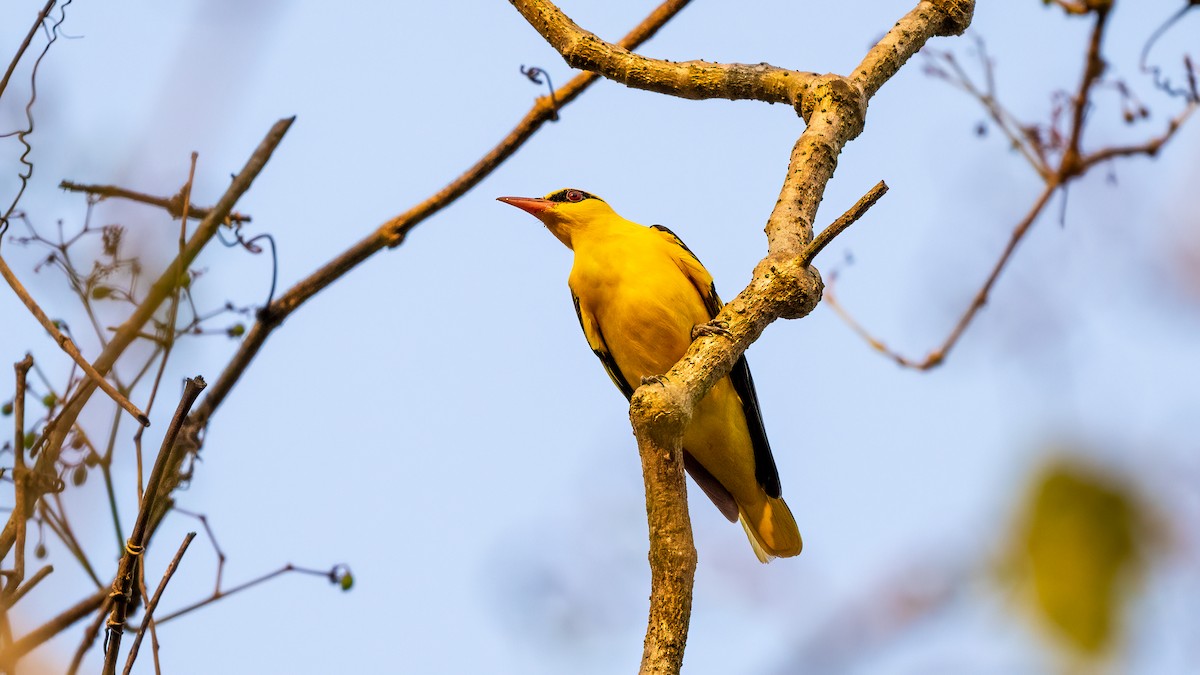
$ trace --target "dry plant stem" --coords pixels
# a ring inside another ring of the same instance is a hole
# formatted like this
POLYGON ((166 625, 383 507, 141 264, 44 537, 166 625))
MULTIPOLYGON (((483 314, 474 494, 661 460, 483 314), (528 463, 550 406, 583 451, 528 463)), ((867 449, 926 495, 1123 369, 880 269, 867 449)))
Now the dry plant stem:
POLYGON ((91 382, 97 385, 111 398, 134 417, 143 426, 149 426, 149 420, 145 414, 122 394, 95 368, 82 355, 72 340, 60 332, 54 323, 37 304, 15 275, 4 259, 0 256, 0 273, 18 297, 34 317, 53 338, 60 348, 70 356, 87 374, 91 382))
MULTIPOLYGON (((1046 184, 1028 213, 1015 227, 1008 243, 982 286, 941 345, 919 360, 909 358, 893 350, 866 329, 840 305, 831 287, 827 295, 828 304, 850 328, 872 348, 904 367, 920 370, 928 370, 940 365, 985 304, 999 276, 1053 194, 1101 163, 1121 157, 1144 155, 1152 157, 1170 140, 1200 105, 1200 101, 1193 99, 1169 122, 1165 131, 1140 144, 1105 148, 1089 153, 1081 151, 1082 135, 1091 94, 1105 67, 1102 45, 1111 5, 1100 2, 1093 8, 1087 3, 1075 5, 1080 11, 1071 10, 1066 4, 1059 3, 1070 14, 1096 13, 1096 20, 1090 35, 1084 70, 1076 94, 1071 103, 1069 138, 1056 168, 1035 161, 1034 166, 1046 184)), ((962 71, 955 65, 959 86, 976 98, 993 114, 993 118, 1003 126, 994 110, 1002 110, 991 97, 978 91, 962 71)))
POLYGON ((969 306, 940 346, 930 352, 921 360, 910 359, 893 350, 869 332, 848 313, 836 299, 833 289, 829 287, 826 299, 827 303, 852 330, 870 346, 903 367, 919 370, 929 370, 941 364, 979 311, 986 303, 991 290, 1018 246, 1058 188, 1058 183, 1050 183, 1045 188, 1031 209, 1015 228, 1004 251, 993 267, 986 281, 976 293, 969 306))
MULTIPOLYGON (((14 420, 14 462, 13 475, 15 498, 12 517, 16 523, 14 568, 3 591, 5 607, 10 607, 16 591, 24 579, 26 527, 29 515, 24 497, 28 478, 25 460, 24 420, 27 374, 33 364, 32 355, 27 353, 23 359, 15 364, 16 384, 13 402, 14 420)), ((8 551, 0 552, 0 558, 6 558, 8 551)))
POLYGON ((54 571, 53 565, 46 565, 41 568, 22 586, 16 589, 14 593, 5 600, 5 609, 10 608, 20 601, 24 596, 46 577, 54 571))
MULTIPOLYGON (((175 340, 175 329, 177 321, 181 289, 178 282, 171 292, 168 316, 162 342, 162 355, 147 402, 147 411, 152 410, 175 340)), ((139 501, 143 495, 143 459, 142 448, 144 427, 135 433, 134 440, 137 471, 137 489, 139 501)), ((194 150, 191 154, 187 180, 181 192, 183 204, 190 204, 198 154, 194 150)), ((188 216, 185 212, 181 217, 176 263, 182 263, 186 240, 188 216)), ((188 268, 176 266, 174 270, 177 279, 182 279, 188 268)))
POLYGON ((155 625, 159 626, 204 607, 240 592, 247 590, 288 573, 314 574, 318 577, 328 577, 328 573, 315 571, 304 567, 297 567, 290 562, 282 567, 272 571, 223 591, 218 587, 210 596, 191 604, 184 608, 176 610, 161 619, 155 619, 155 625))
MULTIPOLYGON (((506 137, 475 164, 439 191, 414 207, 384 223, 373 232, 287 291, 262 311, 257 321, 245 335, 236 353, 211 387, 189 422, 188 436, 196 437, 245 371, 274 329, 305 302, 383 248, 400 246, 409 231, 459 198, 489 175, 526 142, 552 117, 556 109, 548 96, 538 99, 533 107, 506 137)), ((623 48, 634 49, 650 38, 669 20, 688 4, 689 0, 666 0, 617 44, 623 48)), ((560 111, 572 102, 599 78, 595 73, 578 74, 554 93, 560 111)))
POLYGON ((48 0, 30 29, 7 68, 3 77, 0 81, 0 97, 1 99, 18 64, 30 45, 33 38, 49 14, 57 0, 48 0))
POLYGON ((191 542, 196 536, 196 532, 188 532, 175 555, 165 570, 163 577, 153 596, 147 605, 145 615, 129 651, 123 673, 125 675, 129 675, 138 654, 139 648, 147 627, 153 623, 153 613, 167 584, 174 573, 181 559, 191 542))
POLYGON ((822 231, 811 243, 800 257, 799 262, 803 265, 810 265, 817 255, 835 238, 851 225, 862 217, 889 189, 885 182, 881 180, 874 186, 847 211, 822 231))
MULTIPOLYGON (((756 268, 752 282, 722 310, 716 319, 729 327, 729 339, 699 338, 660 382, 639 387, 631 402, 630 415, 642 460, 646 485, 652 583, 649 615, 641 669, 643 673, 679 673, 688 627, 696 558, 686 504, 680 448, 682 435, 696 405, 716 380, 726 375, 736 360, 773 320, 805 316, 821 298, 821 279, 807 263, 815 213, 843 146, 862 131, 868 99, 933 35, 960 35, 970 22, 975 4, 969 0, 921 1, 873 47, 851 77, 828 75, 813 78, 793 103, 808 124, 793 148, 779 200, 767 223, 768 255, 756 268)), ((558 10, 545 1, 513 0, 520 10, 544 36, 548 33, 563 45, 587 39, 589 49, 603 50, 607 44, 569 22, 559 22, 552 32, 545 26, 558 10), (576 35, 563 40, 557 33, 574 29, 576 35)), ((669 66, 646 60, 639 64, 648 69, 662 66, 662 77, 651 71, 645 78, 673 82, 669 66)))
POLYGON ((112 601, 107 597, 93 620, 84 631, 83 637, 77 649, 67 670, 67 675, 76 675, 86 654, 94 644, 107 617, 107 608, 112 601))
POLYGON ((705 99, 756 100, 794 105, 817 75, 813 73, 795 71, 766 64, 723 64, 700 61, 675 62, 644 57, 633 53, 623 46, 608 43, 577 25, 555 5, 537 0, 509 0, 523 17, 559 52, 570 66, 601 74, 606 78, 634 88, 690 99, 705 99))
POLYGON ((86 616, 92 614, 102 606, 109 593, 109 589, 101 589, 77 603, 46 623, 17 640, 0 654, 0 668, 8 669, 23 656, 86 616))
POLYGON ((1096 165, 1116 158, 1143 155, 1155 157, 1159 151, 1175 134, 1200 105, 1200 101, 1192 100, 1181 112, 1169 121, 1166 130, 1161 134, 1141 144, 1106 148, 1090 153, 1081 160, 1082 169, 1080 175, 1096 165))
POLYGON ((1089 104, 1092 88, 1104 72, 1105 64, 1102 53, 1103 38, 1109 15, 1110 5, 1098 3, 1095 9, 1096 19, 1091 35, 1082 78, 1072 105, 1072 118, 1069 140, 1060 162, 1058 174, 1061 180, 1078 175, 1085 169, 1081 156, 1081 142, 1085 116, 1089 104))
POLYGON ((148 536, 148 528, 151 512, 155 509, 166 468, 170 463, 170 456, 176 449, 176 439, 187 415, 205 385, 204 379, 198 376, 186 380, 184 393, 165 435, 148 480, 130 536, 113 582, 111 597, 113 601, 107 625, 109 630, 108 648, 102 672, 106 675, 114 674, 128 608, 128 604, 135 574, 135 567, 144 551, 148 536))
MULTIPOLYGON (((245 193, 263 168, 295 118, 287 118, 276 122, 229 187, 206 217, 200 222, 185 249, 180 261, 171 263, 149 289, 144 300, 115 332, 111 340, 92 365, 101 374, 107 373, 137 336, 141 329, 178 284, 178 275, 174 274, 175 269, 186 269, 215 234, 218 228, 226 219, 239 198, 245 193)), ((78 388, 59 414, 47 427, 46 438, 40 440, 42 447, 35 470, 47 472, 57 459, 65 438, 94 389, 95 381, 89 379, 78 388)), ((11 519, 0 536, 0 551, 10 547, 15 533, 15 525, 11 519)))
MULTIPOLYGON (((213 209, 192 205, 189 198, 179 195, 168 198, 158 197, 116 186, 83 184, 63 180, 58 187, 71 192, 80 192, 103 198, 119 198, 159 207, 165 210, 174 218, 178 219, 185 216, 182 204, 188 204, 186 216, 191 218, 202 219, 209 215, 213 209)), ((252 220, 250 216, 231 211, 227 220, 236 223, 248 223, 252 220)))

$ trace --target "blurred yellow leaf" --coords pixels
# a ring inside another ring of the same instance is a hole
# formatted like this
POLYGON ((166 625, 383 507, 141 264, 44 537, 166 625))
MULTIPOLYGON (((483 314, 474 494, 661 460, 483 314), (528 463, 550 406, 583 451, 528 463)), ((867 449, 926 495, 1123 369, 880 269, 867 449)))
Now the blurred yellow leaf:
POLYGON ((1027 591, 1025 598, 1052 634, 1076 651, 1086 655, 1099 655, 1112 649, 1119 634, 1121 618, 1147 553, 1150 521, 1133 490, 1102 470, 1070 460, 1057 460, 1035 476, 1011 545, 1010 560, 1016 581, 1027 591))

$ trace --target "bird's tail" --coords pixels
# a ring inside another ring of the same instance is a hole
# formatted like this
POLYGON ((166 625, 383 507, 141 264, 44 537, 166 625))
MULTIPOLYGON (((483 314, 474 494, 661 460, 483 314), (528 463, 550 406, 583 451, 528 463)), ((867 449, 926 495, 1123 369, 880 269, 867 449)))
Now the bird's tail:
POLYGON ((765 563, 776 557, 790 557, 798 555, 802 548, 802 539, 795 521, 786 503, 780 498, 767 497, 764 493, 762 501, 748 508, 739 504, 739 519, 760 562, 765 563))

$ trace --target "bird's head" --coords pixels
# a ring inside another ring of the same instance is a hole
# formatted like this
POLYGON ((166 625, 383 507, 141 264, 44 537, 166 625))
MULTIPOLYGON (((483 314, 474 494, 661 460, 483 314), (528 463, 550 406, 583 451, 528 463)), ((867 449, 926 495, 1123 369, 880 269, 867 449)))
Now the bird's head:
POLYGON ((512 197, 500 197, 498 200, 521 209, 541 220, 550 231, 569 248, 573 248, 571 236, 607 218, 616 217, 615 213, 609 205, 599 197, 578 189, 568 188, 553 192, 542 198, 512 197))

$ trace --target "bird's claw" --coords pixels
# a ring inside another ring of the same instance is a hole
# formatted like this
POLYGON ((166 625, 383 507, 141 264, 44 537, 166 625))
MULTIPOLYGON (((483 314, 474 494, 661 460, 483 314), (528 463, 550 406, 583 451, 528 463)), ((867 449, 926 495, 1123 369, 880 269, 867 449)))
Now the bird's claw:
POLYGON ((651 375, 641 377, 641 385, 656 384, 663 386, 666 381, 665 375, 651 375))
POLYGON ((693 325, 690 336, 693 342, 701 337, 720 336, 732 339, 732 335, 728 328, 728 324, 722 321, 714 321, 708 323, 693 325))

